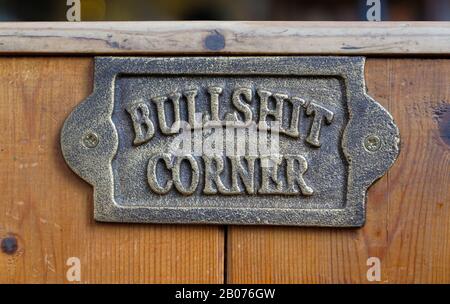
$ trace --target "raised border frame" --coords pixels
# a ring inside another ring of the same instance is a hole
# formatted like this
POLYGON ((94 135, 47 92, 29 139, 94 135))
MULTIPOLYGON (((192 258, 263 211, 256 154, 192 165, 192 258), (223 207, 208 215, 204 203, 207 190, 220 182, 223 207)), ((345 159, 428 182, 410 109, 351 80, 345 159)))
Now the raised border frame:
POLYGON ((94 186, 94 215, 96 220, 112 222, 173 223, 244 224, 257 224, 346 227, 361 227, 365 221, 365 209, 366 191, 375 180, 381 177, 394 162, 399 152, 399 132, 390 114, 379 104, 366 94, 364 79, 364 57, 97 57, 95 63, 94 92, 71 113, 65 122, 61 134, 61 145, 64 158, 73 171, 94 186), (114 200, 114 179, 111 162, 118 148, 118 135, 112 119, 114 100, 115 79, 118 74, 137 75, 154 74, 165 75, 187 74, 204 75, 279 75, 302 76, 337 76, 343 79, 349 115, 349 119, 343 135, 342 148, 348 163, 347 200, 345 207, 341 209, 301 209, 197 207, 190 208, 182 207, 127 207, 116 204, 114 200), (381 139, 381 148, 375 152, 366 150, 363 144, 366 137, 375 134, 381 139), (98 134, 99 142, 95 148, 89 149, 82 144, 82 139, 89 131, 98 134))

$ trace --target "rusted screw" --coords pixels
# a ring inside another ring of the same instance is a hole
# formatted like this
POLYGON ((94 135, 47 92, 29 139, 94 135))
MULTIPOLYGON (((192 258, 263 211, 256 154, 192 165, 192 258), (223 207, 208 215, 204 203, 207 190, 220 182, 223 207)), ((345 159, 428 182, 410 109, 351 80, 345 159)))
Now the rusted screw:
POLYGON ((376 135, 370 135, 366 137, 364 141, 364 146, 367 151, 374 152, 380 149, 381 145, 381 141, 379 137, 376 135))
POLYGON ((93 148, 97 146, 99 142, 98 136, 94 132, 90 132, 85 135, 84 135, 83 139, 83 143, 86 147, 91 148, 93 148))
POLYGON ((18 243, 16 237, 12 236, 9 236, 2 239, 1 244, 1 251, 7 254, 11 255, 15 253, 17 251, 18 247, 18 243))

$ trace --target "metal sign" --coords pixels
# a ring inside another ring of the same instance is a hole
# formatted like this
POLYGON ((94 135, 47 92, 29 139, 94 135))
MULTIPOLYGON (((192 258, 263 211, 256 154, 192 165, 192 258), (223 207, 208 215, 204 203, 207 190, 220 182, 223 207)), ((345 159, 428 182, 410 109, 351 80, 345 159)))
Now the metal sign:
POLYGON ((363 226, 365 219, 365 201, 367 188, 385 173, 399 154, 399 134, 391 116, 386 110, 366 94, 363 73, 364 57, 203 57, 139 58, 101 57, 95 59, 95 88, 93 93, 72 112, 65 122, 61 135, 61 144, 64 158, 73 171, 94 186, 95 218, 100 221, 123 222, 164 223, 263 224, 313 226, 363 226))

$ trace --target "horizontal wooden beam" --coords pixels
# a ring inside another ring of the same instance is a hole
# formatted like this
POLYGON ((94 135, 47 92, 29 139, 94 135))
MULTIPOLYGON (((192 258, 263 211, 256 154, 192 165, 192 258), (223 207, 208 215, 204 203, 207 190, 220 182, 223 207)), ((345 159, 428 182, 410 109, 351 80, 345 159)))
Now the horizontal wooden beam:
POLYGON ((34 22, 21 23, 13 22, 0 23, 0 54, 126 54, 130 55, 191 54, 262 54, 273 55, 277 54, 298 55, 308 54, 327 55, 368 55, 372 54, 387 55, 391 54, 424 55, 433 54, 450 55, 450 22, 249 22, 219 21, 168 21, 164 22, 34 22))

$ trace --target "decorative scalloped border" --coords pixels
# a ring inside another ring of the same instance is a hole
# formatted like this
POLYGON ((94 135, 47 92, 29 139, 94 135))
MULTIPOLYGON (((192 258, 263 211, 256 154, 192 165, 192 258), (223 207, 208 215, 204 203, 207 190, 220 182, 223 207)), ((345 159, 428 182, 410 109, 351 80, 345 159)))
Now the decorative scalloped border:
POLYGON ((365 223, 365 209, 366 191, 373 182, 384 174, 397 158, 399 151, 399 132, 390 114, 379 104, 366 94, 364 79, 364 57, 170 57, 95 57, 95 67, 94 92, 73 111, 65 121, 61 134, 61 144, 63 155, 67 163, 75 173, 94 186, 94 215, 96 220, 112 222, 171 223, 246 224, 262 224, 308 226, 359 227, 365 223), (117 151, 118 143, 118 135, 112 119, 115 80, 118 74, 135 75, 175 75, 179 74, 212 75, 279 75, 302 76, 331 76, 343 78, 349 114, 349 119, 342 138, 342 149, 349 164, 346 201, 345 207, 340 209, 291 209, 265 208, 157 207, 136 207, 117 205, 114 200, 114 179, 111 162, 117 151), (373 133, 381 139, 381 147, 376 153, 365 150, 363 144, 365 138, 373 133), (89 149, 82 145, 82 139, 89 131, 94 131, 100 139, 98 145, 94 149, 89 149))

